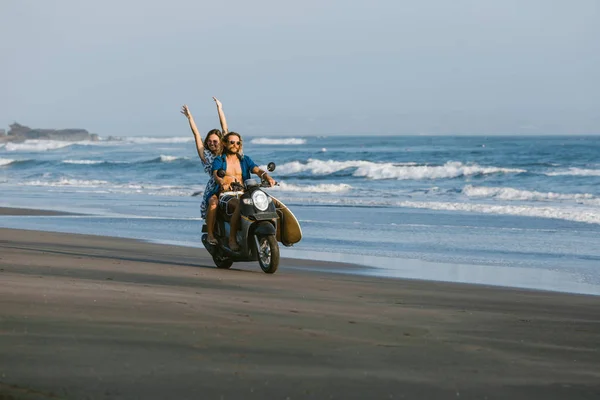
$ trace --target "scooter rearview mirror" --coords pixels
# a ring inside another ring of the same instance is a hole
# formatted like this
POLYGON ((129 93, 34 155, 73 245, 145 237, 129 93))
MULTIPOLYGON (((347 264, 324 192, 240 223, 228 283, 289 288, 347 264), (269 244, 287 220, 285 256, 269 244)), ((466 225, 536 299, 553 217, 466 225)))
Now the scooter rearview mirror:
POLYGON ((273 172, 276 168, 276 164, 274 162, 270 162, 267 166, 267 168, 269 172, 273 172))

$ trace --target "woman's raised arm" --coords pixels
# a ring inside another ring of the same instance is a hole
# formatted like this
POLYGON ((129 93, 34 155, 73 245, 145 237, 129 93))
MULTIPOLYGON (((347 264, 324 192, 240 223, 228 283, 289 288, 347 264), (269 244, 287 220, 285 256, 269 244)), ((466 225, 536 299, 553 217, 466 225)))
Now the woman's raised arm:
POLYGON ((225 116, 223 111, 221 102, 215 97, 213 97, 214 102, 215 101, 217 108, 220 122, 223 134, 225 136, 228 132, 228 128, 225 116))
POLYGON ((187 105, 183 105, 182 108, 181 113, 187 117, 191 129, 195 139, 196 147, 199 156, 203 162, 206 162, 204 152, 204 147, 200 133, 199 133, 192 115, 187 105))

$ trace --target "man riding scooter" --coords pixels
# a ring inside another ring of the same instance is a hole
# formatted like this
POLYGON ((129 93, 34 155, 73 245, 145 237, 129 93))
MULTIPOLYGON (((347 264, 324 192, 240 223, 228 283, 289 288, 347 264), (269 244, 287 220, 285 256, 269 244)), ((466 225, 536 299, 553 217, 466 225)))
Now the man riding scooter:
POLYGON ((236 234, 240 225, 240 210, 238 197, 234 195, 221 192, 232 190, 235 183, 241 184, 251 177, 251 173, 258 175, 264 181, 268 182, 269 186, 273 186, 277 183, 249 157, 242 154, 243 146, 241 136, 235 132, 230 132, 223 137, 224 145, 224 149, 223 154, 215 159, 212 166, 212 172, 214 177, 219 186, 217 189, 221 194, 219 200, 219 206, 223 212, 231 217, 231 227, 229 237, 229 248, 234 252, 241 250, 236 239, 236 234), (219 177, 218 170, 225 170, 225 176, 219 177))

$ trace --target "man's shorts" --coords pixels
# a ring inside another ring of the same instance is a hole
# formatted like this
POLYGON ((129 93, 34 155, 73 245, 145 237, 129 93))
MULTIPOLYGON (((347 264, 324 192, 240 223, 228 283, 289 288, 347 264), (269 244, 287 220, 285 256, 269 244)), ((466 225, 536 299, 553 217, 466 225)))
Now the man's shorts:
POLYGON ((233 210, 231 210, 229 206, 229 202, 233 199, 238 199, 240 195, 230 194, 226 193, 222 193, 219 197, 219 207, 226 215, 231 216, 233 215, 233 210))

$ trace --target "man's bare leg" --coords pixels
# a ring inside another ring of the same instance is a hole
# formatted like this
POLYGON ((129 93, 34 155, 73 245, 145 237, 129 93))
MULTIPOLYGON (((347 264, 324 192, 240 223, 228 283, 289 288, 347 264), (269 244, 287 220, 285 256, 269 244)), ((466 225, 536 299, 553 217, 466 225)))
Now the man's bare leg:
POLYGON ((240 204, 238 199, 231 199, 228 205, 229 209, 234 209, 233 214, 231 218, 230 227, 229 248, 233 251, 239 251, 240 248, 237 242, 236 237, 237 232, 239 228, 241 215, 241 208, 237 206, 240 204))
POLYGON ((214 236, 214 228, 215 224, 218 201, 217 197, 214 194, 209 200, 206 223, 207 223, 207 241, 211 244, 217 244, 217 240, 214 236))

